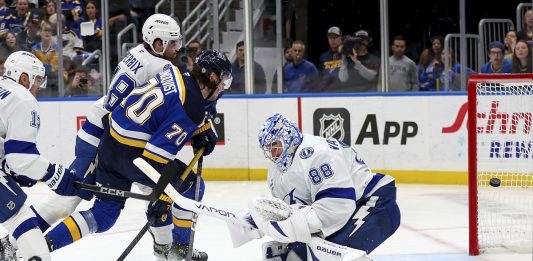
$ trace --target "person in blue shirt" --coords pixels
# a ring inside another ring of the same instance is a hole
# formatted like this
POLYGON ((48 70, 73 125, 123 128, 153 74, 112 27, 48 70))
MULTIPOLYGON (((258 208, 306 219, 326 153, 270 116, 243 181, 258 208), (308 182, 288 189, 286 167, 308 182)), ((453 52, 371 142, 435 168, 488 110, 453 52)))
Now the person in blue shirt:
POLYGON ((488 52, 489 61, 483 65, 481 69, 481 73, 511 73, 512 69, 512 62, 508 60, 504 59, 504 51, 505 49, 504 44, 499 41, 494 41, 489 44, 488 50, 489 54, 488 52))
MULTIPOLYGON (((231 64, 224 54, 213 50, 204 50, 196 59, 193 69, 189 72, 185 67, 171 67, 164 70, 144 84, 132 90, 130 94, 103 119, 104 128, 98 148, 98 164, 95 171, 96 184, 120 190, 130 190, 132 183, 135 182, 151 188, 155 185, 144 173, 132 164, 133 158, 142 157, 160 173, 168 162, 173 160, 187 141, 192 141, 193 149, 205 148, 204 155, 213 151, 213 137, 216 141, 216 135, 210 126, 199 128, 205 120, 207 104, 216 101, 223 90, 231 85, 231 64)), ((96 200, 91 208, 85 211, 79 211, 72 214, 56 226, 47 234, 52 250, 59 249, 93 233, 101 233, 110 229, 118 218, 126 199, 106 194, 95 193, 96 200)), ((158 201, 150 204, 148 214, 157 217, 156 226, 163 228, 150 230, 154 236, 170 236, 163 227, 172 225, 170 206, 171 202, 158 201)), ((188 248, 173 244, 171 248, 159 248, 165 258, 171 255, 179 260, 183 259, 188 248)), ((207 254, 193 251, 193 261, 207 261, 207 254)), ((199 197, 202 198, 204 185, 201 180, 199 197)), ((178 173, 172 182, 175 187, 178 182, 178 173)), ((195 189, 190 189, 183 194, 189 193, 195 189)))
POLYGON ((311 92, 315 91, 313 86, 315 82, 318 77, 318 71, 315 65, 309 61, 304 58, 305 50, 305 45, 301 40, 296 40, 292 45, 292 54, 293 62, 284 67, 284 71, 283 80, 284 84, 283 88, 285 93, 300 93, 311 92))

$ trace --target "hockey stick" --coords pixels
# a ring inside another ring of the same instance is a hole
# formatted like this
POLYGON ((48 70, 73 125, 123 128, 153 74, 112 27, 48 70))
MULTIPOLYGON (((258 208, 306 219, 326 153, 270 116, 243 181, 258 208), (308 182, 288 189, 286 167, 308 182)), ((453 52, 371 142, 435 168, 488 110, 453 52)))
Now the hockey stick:
MULTIPOLYGON (((122 253, 117 260, 118 261, 123 261, 127 256, 133 249, 148 230, 151 226, 155 222, 157 218, 155 217, 151 217, 138 233, 122 253)), ((196 153, 194 157, 186 168, 181 175, 180 178, 179 182, 177 186, 179 188, 193 167, 198 160, 202 158, 203 150, 202 148, 201 150, 196 153)), ((137 164, 134 165, 138 166, 137 164)))
MULTIPOLYGON (((194 250, 194 245, 195 229, 197 221, 198 215, 197 213, 193 212, 191 228, 189 240, 188 249, 186 259, 186 261, 192 261, 192 254, 194 250)), ((195 190, 195 200, 198 201, 199 197, 199 193, 201 180, 201 176, 203 161, 203 156, 199 158, 197 169, 197 174, 195 190)))
POLYGON ((94 192, 99 193, 115 196, 127 198, 132 198, 136 199, 149 201, 153 202, 158 200, 160 196, 163 192, 165 187, 169 184, 172 178, 177 171, 177 164, 173 161, 169 161, 165 166, 161 175, 162 177, 156 184, 150 194, 144 194, 136 193, 129 191, 122 190, 90 184, 88 184, 77 181, 74 184, 76 188, 94 192))
MULTIPOLYGON (((200 214, 208 215, 212 217, 243 226, 247 228, 255 228, 243 218, 239 219, 237 214, 227 210, 213 207, 200 202, 189 199, 184 197, 180 194, 171 186, 167 186, 165 189, 165 193, 172 198, 174 202, 184 209, 200 214)), ((372 260, 366 257, 366 252, 333 243, 316 236, 312 236, 309 245, 317 254, 329 256, 322 260, 372 260)), ((134 162, 137 166, 142 165, 142 169, 147 176, 155 182, 159 179, 159 175, 155 169, 145 161, 142 159, 134 162)))

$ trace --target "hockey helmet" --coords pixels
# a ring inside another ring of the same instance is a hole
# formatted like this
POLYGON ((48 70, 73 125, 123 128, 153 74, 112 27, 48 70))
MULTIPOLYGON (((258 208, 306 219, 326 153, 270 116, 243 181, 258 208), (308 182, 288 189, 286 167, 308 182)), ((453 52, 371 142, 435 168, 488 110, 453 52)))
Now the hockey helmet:
POLYGON ((165 51, 170 41, 174 40, 176 42, 174 48, 174 49, 179 50, 182 44, 182 36, 180 31, 180 27, 176 21, 171 17, 167 15, 163 14, 154 14, 147 18, 142 28, 142 33, 143 41, 149 44, 154 52, 160 55, 165 51), (153 44, 156 39, 161 39, 163 48, 163 52, 158 52, 154 50, 153 44))
POLYGON ((9 55, 5 61, 4 66, 5 70, 3 76, 10 78, 17 82, 19 81, 20 77, 23 73, 27 74, 29 78, 29 85, 28 89, 31 89, 38 77, 40 77, 40 88, 45 88, 46 86, 45 69, 43 63, 33 54, 29 52, 23 51, 18 51, 9 55))
POLYGON ((204 50, 196 57, 195 62, 197 64, 201 67, 201 72, 206 75, 213 71, 218 75, 224 85, 224 89, 228 89, 230 87, 232 80, 232 67, 230 61, 224 53, 215 50, 209 49, 204 50))
POLYGON ((286 172, 291 165, 295 153, 303 138, 302 134, 295 123, 289 120, 282 115, 278 113, 267 119, 259 132, 258 136, 260 148, 263 150, 265 157, 273 161, 281 172, 286 172))

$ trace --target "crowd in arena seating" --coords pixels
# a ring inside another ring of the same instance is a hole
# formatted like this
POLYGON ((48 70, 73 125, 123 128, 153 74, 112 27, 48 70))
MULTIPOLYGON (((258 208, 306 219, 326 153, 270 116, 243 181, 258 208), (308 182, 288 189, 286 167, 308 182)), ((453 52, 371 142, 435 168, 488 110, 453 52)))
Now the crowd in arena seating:
MULTIPOLYGON (((64 0, 60 2, 61 9, 58 13, 56 9, 58 0, 0 0, 0 74, 3 73, 3 65, 8 55, 15 51, 22 50, 34 53, 44 64, 47 72, 48 80, 47 88, 40 92, 40 96, 49 97, 59 97, 59 81, 63 80, 65 88, 64 96, 79 96, 102 95, 101 76, 98 55, 90 55, 96 51, 102 49, 102 38, 103 34, 102 19, 99 12, 100 1, 90 0, 64 0), (62 72, 58 72, 59 53, 62 53, 63 68, 62 72), (62 26, 59 39, 57 25, 59 18, 62 26), (63 52, 58 52, 60 47, 63 52)), ((138 24, 143 17, 131 10, 129 0, 114 0, 109 2, 109 18, 108 22, 111 36, 115 35, 130 22, 138 24)), ((111 48, 111 53, 115 60, 117 56, 115 48, 111 48)), ((117 64, 116 60, 112 66, 117 64)), ((150 7, 145 10, 150 11, 150 7)))

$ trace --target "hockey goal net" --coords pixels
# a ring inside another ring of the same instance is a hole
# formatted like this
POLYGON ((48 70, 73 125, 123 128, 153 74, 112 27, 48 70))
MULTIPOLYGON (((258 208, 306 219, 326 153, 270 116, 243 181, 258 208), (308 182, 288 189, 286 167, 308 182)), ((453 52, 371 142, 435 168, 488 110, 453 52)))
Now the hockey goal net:
POLYGON ((477 74, 470 77, 468 85, 468 132, 469 162, 468 166, 469 178, 469 244, 471 255, 476 255, 488 248, 503 247, 518 252, 531 252, 533 247, 533 132, 532 128, 533 104, 533 74, 501 74, 485 75, 477 74))

